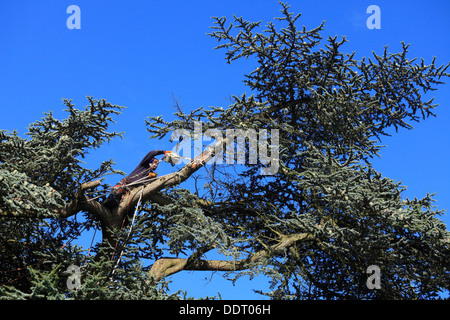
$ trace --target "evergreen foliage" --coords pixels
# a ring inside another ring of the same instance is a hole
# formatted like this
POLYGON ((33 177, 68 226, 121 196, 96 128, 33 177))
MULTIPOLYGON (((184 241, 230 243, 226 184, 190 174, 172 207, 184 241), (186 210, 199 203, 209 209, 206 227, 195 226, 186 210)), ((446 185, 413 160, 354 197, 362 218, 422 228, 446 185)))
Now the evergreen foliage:
POLYGON ((235 102, 226 109, 220 107, 200 108, 186 114, 179 107, 177 120, 166 124, 161 118, 151 117, 148 122, 153 137, 163 137, 169 129, 193 129, 194 121, 203 120, 203 129, 280 129, 280 170, 274 177, 258 175, 261 165, 249 165, 239 174, 230 175, 230 171, 216 165, 209 171, 208 186, 214 191, 207 194, 215 205, 206 211, 233 240, 234 248, 238 242, 240 253, 250 257, 261 250, 272 248, 285 236, 305 233, 312 234, 312 240, 296 243, 280 253, 269 254, 263 270, 273 278, 273 291, 266 294, 276 299, 293 298, 321 299, 354 298, 375 298, 398 299, 435 298, 440 290, 448 290, 449 234, 444 223, 437 218, 443 212, 434 208, 432 196, 427 194, 423 199, 401 199, 405 187, 391 179, 384 177, 371 166, 371 159, 379 154, 381 138, 401 128, 412 129, 411 123, 434 115, 433 99, 424 100, 425 96, 443 82, 448 65, 436 66, 434 57, 430 65, 408 57, 408 45, 402 43, 402 52, 389 54, 387 45, 381 55, 374 52, 372 58, 355 59, 356 53, 342 53, 346 38, 329 37, 324 44, 322 37, 323 24, 311 30, 296 27, 300 15, 290 14, 288 5, 283 5, 282 16, 262 29, 260 22, 249 22, 238 16, 229 24, 226 18, 216 18, 211 36, 220 42, 217 48, 226 50, 225 58, 229 64, 239 59, 253 59, 258 67, 247 75, 244 80, 253 94, 234 97, 235 102), (366 268, 375 264, 381 268, 383 284, 381 290, 368 290, 366 268), (275 25, 280 22, 285 26, 280 29, 275 25))
MULTIPOLYGON (((186 113, 179 106, 172 123, 154 115, 146 121, 152 138, 162 138, 175 129, 194 130, 194 121, 203 120, 203 129, 279 130, 279 171, 273 176, 260 176, 261 161, 243 166, 209 164, 196 179, 205 183, 204 188, 190 191, 176 186, 199 169, 190 163, 177 172, 168 188, 156 184, 137 190, 121 202, 132 204, 132 211, 124 204, 112 212, 83 196, 83 186, 110 173, 117 173, 110 159, 95 170, 84 168, 82 160, 88 152, 121 135, 107 130, 122 107, 88 97, 89 105, 79 111, 66 99, 68 117, 60 122, 50 113, 29 127, 26 140, 16 132, 0 131, 0 297, 20 299, 176 299, 184 297, 183 293, 170 294, 164 277, 183 270, 226 271, 233 280, 245 275, 265 274, 271 278, 271 292, 260 292, 274 299, 431 299, 450 289, 450 233, 439 217, 443 212, 434 206, 433 195, 412 199, 401 197, 406 187, 374 170, 370 161, 381 149, 380 138, 402 128, 412 129, 412 123, 435 115, 433 99, 423 99, 449 76, 447 67, 408 58, 408 45, 402 44, 402 52, 391 54, 386 47, 382 54, 356 60, 356 53, 343 53, 345 38, 322 39, 323 24, 311 30, 297 27, 300 16, 291 14, 287 5, 282 4, 282 16, 264 26, 235 17, 232 24, 225 18, 215 18, 210 36, 217 39, 228 63, 241 59, 251 59, 259 65, 244 80, 252 95, 236 96, 229 107, 201 107, 186 113), (100 230, 104 239, 89 251, 70 243, 89 229, 100 230), (367 287, 367 269, 372 264, 381 269, 381 289, 372 290, 367 287), (68 289, 66 270, 72 265, 81 267, 81 288, 68 289), (226 256, 227 260, 206 260, 205 254, 214 249, 226 256), (132 218, 139 193, 143 196, 133 225, 132 218)), ((108 185, 94 185, 90 197, 102 196, 108 185)))

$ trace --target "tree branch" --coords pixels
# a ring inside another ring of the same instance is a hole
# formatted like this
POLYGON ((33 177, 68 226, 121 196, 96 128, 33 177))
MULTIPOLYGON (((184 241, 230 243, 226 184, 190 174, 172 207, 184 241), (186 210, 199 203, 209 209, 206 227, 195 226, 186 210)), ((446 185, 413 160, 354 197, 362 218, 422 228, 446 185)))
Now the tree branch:
POLYGON ((59 217, 63 218, 67 218, 78 213, 83 210, 87 211, 93 214, 98 217, 100 211, 102 213, 101 206, 97 201, 90 201, 84 194, 86 190, 97 187, 101 184, 101 180, 96 180, 94 181, 86 182, 82 184, 79 189, 74 196, 73 200, 64 207, 53 210, 59 217))
POLYGON ((252 255, 244 259, 231 261, 215 260, 191 259, 191 256, 187 259, 181 258, 161 258, 154 263, 149 273, 157 282, 166 277, 184 270, 199 271, 238 271, 247 269, 253 263, 258 263, 261 259, 270 255, 279 253, 293 245, 301 241, 305 241, 314 240, 314 235, 307 233, 303 233, 301 234, 294 234, 286 236, 282 236, 278 243, 263 250, 259 251, 252 255))
MULTIPOLYGON (((134 208, 137 204, 141 191, 142 193, 142 202, 151 201, 162 204, 169 204, 171 200, 166 198, 160 194, 158 192, 164 189, 170 188, 183 182, 189 178, 194 173, 198 170, 214 156, 215 152, 215 148, 213 147, 202 152, 201 154, 191 161, 178 171, 161 177, 149 183, 143 187, 139 187, 134 189, 128 194, 124 196, 117 210, 117 214, 122 217, 128 213, 129 208, 134 208)), ((216 141, 216 144, 225 142, 226 140, 216 141)))

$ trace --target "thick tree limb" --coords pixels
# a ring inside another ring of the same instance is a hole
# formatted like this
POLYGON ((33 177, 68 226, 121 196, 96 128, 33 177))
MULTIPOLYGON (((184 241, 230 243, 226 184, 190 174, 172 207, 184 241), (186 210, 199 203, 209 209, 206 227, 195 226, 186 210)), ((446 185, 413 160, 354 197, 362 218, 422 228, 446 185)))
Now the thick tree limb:
POLYGON ((297 243, 303 241, 314 240, 314 235, 307 233, 300 234, 297 234, 282 236, 278 243, 266 249, 259 251, 247 258, 233 261, 215 260, 191 259, 192 257, 187 259, 179 258, 161 258, 154 263, 149 273, 157 282, 166 277, 184 270, 189 270, 193 271, 197 270, 202 271, 238 271, 247 269, 253 263, 258 263, 261 259, 270 255, 279 253, 297 243))
MULTIPOLYGON (((127 214, 130 209, 136 206, 140 196, 141 191, 142 193, 142 202, 151 201, 161 204, 169 204, 170 200, 158 193, 160 191, 164 189, 170 188, 183 182, 199 169, 214 156, 215 148, 208 148, 208 149, 191 161, 178 171, 161 177, 149 183, 142 187, 135 188, 123 198, 117 209, 113 214, 123 218, 127 214)), ((219 141, 215 143, 223 143, 223 141, 219 141)))

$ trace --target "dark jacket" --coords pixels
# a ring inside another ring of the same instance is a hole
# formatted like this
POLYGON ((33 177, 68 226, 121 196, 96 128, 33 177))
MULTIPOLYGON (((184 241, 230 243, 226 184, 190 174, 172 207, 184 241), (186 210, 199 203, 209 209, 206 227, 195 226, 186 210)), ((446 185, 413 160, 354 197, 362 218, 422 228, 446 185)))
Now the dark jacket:
POLYGON ((147 176, 150 171, 149 168, 150 164, 154 158, 155 156, 159 155, 164 154, 164 150, 153 150, 148 153, 142 160, 136 168, 124 179, 126 182, 128 184, 135 181, 147 176))
MULTIPOLYGON (((139 164, 133 171, 130 175, 123 179, 116 185, 112 188, 111 193, 106 200, 102 202, 103 205, 110 209, 116 206, 120 203, 122 197, 125 193, 127 189, 124 185, 131 183, 145 177, 149 174, 150 170, 149 166, 155 156, 165 153, 161 150, 155 150, 149 152, 142 160, 139 164)), ((140 183, 136 184, 140 186, 140 183)), ((136 185, 133 186, 136 187, 136 185)))

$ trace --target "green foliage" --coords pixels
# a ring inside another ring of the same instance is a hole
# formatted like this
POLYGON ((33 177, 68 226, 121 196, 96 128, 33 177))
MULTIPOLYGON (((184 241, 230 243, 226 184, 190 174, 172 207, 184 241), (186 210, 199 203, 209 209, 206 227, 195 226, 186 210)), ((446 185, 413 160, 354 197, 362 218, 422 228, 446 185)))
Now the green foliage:
MULTIPOLYGON (((64 100, 68 117, 62 121, 54 118, 52 113, 46 113, 43 119, 30 125, 26 134, 30 139, 21 138, 17 132, 0 131, 0 262, 0 298, 7 299, 167 299, 165 282, 157 286, 145 277, 140 261, 128 257, 128 252, 122 256, 124 260, 131 259, 125 264, 121 264, 111 276, 116 262, 109 256, 96 260, 86 257, 86 250, 72 245, 72 241, 87 230, 100 228, 100 224, 89 215, 64 219, 57 217, 53 210, 63 206, 71 200, 78 187, 84 182, 100 178, 106 174, 119 172, 112 168, 113 160, 105 161, 95 170, 85 168, 82 160, 90 150, 100 148, 103 143, 122 135, 115 132, 108 132, 108 126, 114 122, 112 116, 117 115, 122 107, 88 97, 89 105, 82 110, 76 109, 69 100, 64 100), (66 271, 70 265, 81 267, 82 277, 80 290, 69 290, 67 284, 69 276, 66 271)), ((100 250, 97 245, 90 253, 95 254, 100 250)))
POLYGON ((0 289, 0 299, 38 299, 55 300, 60 299, 93 300, 156 299, 160 300, 167 299, 178 299, 178 293, 172 294, 167 294, 167 282, 162 282, 156 285, 143 269, 140 262, 131 258, 126 253, 122 258, 120 265, 116 267, 116 260, 109 257, 100 260, 87 258, 83 250, 76 246, 51 254, 45 254, 41 262, 32 267, 28 265, 26 277, 30 287, 24 290, 18 286, 17 281, 4 285, 0 289), (67 272, 70 265, 80 267, 80 287, 70 289, 67 284, 72 274, 67 272))
POLYGON ((402 52, 391 54, 386 46, 382 55, 373 53, 373 58, 356 59, 356 53, 342 53, 346 38, 329 37, 324 44, 321 34, 324 24, 310 30, 296 26, 300 15, 290 14, 288 5, 282 5, 282 16, 262 30, 260 22, 253 23, 236 16, 231 24, 224 18, 216 18, 211 36, 220 42, 217 48, 226 50, 225 59, 229 63, 242 58, 255 60, 258 67, 245 76, 245 82, 253 94, 234 98, 234 103, 225 109, 219 107, 199 108, 185 114, 180 107, 176 113, 178 119, 167 124, 161 117, 150 117, 147 123, 153 136, 161 138, 172 128, 193 130, 194 121, 203 121, 203 129, 279 129, 280 170, 274 177, 258 175, 262 163, 250 165, 237 173, 215 164, 204 179, 214 192, 204 192, 203 197, 217 204, 205 213, 221 225, 234 244, 240 242, 240 252, 249 256, 277 244, 281 236, 308 233, 314 235, 314 240, 297 243, 281 254, 273 254, 262 270, 273 279, 272 292, 264 294, 277 299, 291 298, 305 299, 370 298, 401 299, 435 298, 440 290, 448 290, 449 276, 449 233, 444 223, 437 217, 444 212, 435 209, 431 194, 419 200, 402 199, 403 186, 391 179, 384 177, 371 166, 371 160, 383 148, 378 143, 382 137, 402 128, 413 129, 411 124, 434 114, 433 98, 423 99, 450 75, 445 72, 449 65, 436 66, 434 57, 430 65, 408 58, 408 45, 402 43, 402 52), (382 271, 382 289, 368 290, 366 268, 376 264, 382 271), (280 30, 278 23, 285 24, 280 30))

